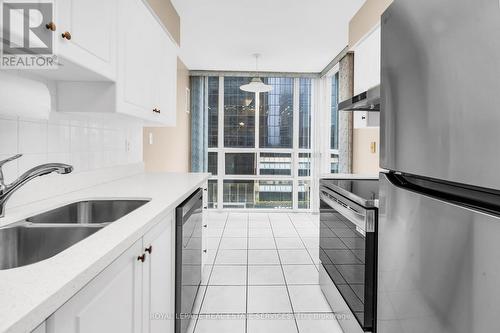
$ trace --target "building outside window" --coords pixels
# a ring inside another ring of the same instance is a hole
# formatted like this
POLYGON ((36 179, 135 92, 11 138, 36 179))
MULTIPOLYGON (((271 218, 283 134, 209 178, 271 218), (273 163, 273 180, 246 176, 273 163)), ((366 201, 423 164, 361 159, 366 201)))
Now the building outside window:
POLYGON ((339 127, 339 113, 338 109, 339 99, 339 76, 337 72, 332 78, 332 83, 331 108, 330 113, 331 111, 330 142, 330 169, 331 173, 338 173, 339 161, 338 145, 339 141, 339 127))
POLYGON ((208 111, 208 147, 212 148, 217 147, 218 143, 218 116, 219 98, 218 94, 219 88, 219 77, 208 77, 208 106, 207 104, 208 111))
POLYGON ((224 141, 224 147, 231 148, 255 148, 255 94, 245 92, 240 89, 241 85, 250 83, 250 78, 228 77, 224 79, 224 131, 223 135, 224 141))
POLYGON ((252 78, 242 77, 208 77, 206 81, 208 117, 207 123, 208 141, 208 171, 213 174, 209 182, 208 199, 209 208, 250 209, 309 209, 311 205, 311 164, 313 97, 313 79, 284 77, 263 78, 264 82, 272 86, 273 90, 268 93, 255 94, 242 91, 239 86, 249 83, 252 78))

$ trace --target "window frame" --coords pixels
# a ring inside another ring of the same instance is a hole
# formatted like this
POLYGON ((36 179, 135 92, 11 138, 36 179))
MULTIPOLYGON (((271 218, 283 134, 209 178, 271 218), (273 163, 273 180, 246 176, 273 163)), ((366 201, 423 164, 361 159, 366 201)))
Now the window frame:
MULTIPOLYGON (((310 136, 310 148, 299 148, 300 120, 300 77, 293 78, 293 125, 292 148, 260 148, 260 94, 257 94, 255 100, 255 147, 251 148, 246 148, 224 147, 224 111, 225 107, 224 94, 224 76, 218 76, 219 80, 218 126, 218 147, 214 147, 208 148, 208 152, 216 152, 218 157, 218 174, 210 177, 210 180, 217 180, 217 208, 212 209, 228 211, 229 210, 241 211, 241 208, 224 208, 224 180, 285 181, 291 181, 293 186, 292 199, 292 208, 275 209, 259 208, 251 208, 245 210, 263 212, 270 210, 275 211, 291 211, 308 212, 312 211, 316 200, 313 189, 314 179, 313 173, 315 137, 314 133, 315 129, 313 125, 315 114, 316 91, 315 79, 311 78, 310 117, 311 117, 310 136), (260 163, 261 153, 286 153, 291 154, 291 175, 260 175, 260 163), (226 153, 256 153, 256 158, 255 162, 256 168, 256 175, 226 175, 225 164, 225 159, 226 153), (309 196, 310 200, 308 208, 299 208, 299 184, 302 180, 310 183, 309 187, 310 191, 309 196), (308 176, 299 176, 299 153, 311 153, 310 172, 308 176)), ((208 77, 205 82, 208 84, 208 77)))

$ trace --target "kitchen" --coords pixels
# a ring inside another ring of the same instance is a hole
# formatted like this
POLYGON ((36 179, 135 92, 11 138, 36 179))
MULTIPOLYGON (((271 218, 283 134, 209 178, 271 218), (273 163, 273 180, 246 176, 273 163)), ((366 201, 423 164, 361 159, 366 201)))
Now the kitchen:
POLYGON ((494 332, 496 314, 500 311, 497 258, 498 180, 494 166, 498 154, 494 89, 499 86, 500 6, 496 0, 466 1, 340 0, 311 3, 276 1, 201 3, 194 0, 73 0, 33 1, 3 0, 1 4, 2 55, 0 74, 0 332, 173 332, 177 333, 230 332, 494 332))

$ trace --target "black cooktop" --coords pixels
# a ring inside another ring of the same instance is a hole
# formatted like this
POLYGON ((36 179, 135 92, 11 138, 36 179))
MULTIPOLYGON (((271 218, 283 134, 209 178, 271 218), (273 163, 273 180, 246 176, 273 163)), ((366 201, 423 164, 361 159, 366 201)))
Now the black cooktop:
POLYGON ((321 185, 325 186, 338 193, 345 196, 350 199, 357 202, 365 207, 374 206, 378 206, 379 192, 379 179, 321 179, 321 185))

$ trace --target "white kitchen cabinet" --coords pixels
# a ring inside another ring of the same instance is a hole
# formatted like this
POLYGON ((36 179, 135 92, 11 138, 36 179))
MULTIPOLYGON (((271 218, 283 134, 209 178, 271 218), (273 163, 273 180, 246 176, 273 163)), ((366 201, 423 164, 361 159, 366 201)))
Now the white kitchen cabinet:
POLYGON ((143 237, 143 246, 145 251, 149 252, 149 255, 145 262, 143 273, 144 280, 143 285, 143 333, 168 333, 174 331, 175 297, 175 233, 172 213, 165 220, 156 226, 143 237))
POLYGON ((65 112, 84 112, 113 113, 139 119, 147 126, 175 126, 176 122, 177 72, 177 48, 155 16, 142 0, 121 0, 117 10, 118 23, 117 44, 117 63, 116 82, 84 82, 76 80, 72 82, 58 82, 58 110, 65 112))
POLYGON ((141 0, 125 0, 120 9, 119 32, 119 73, 117 87, 118 111, 144 120, 148 122, 169 126, 175 126, 175 119, 177 64, 176 48, 154 16, 141 0))
POLYGON ((154 73, 156 75, 155 79, 154 98, 154 105, 156 105, 160 113, 154 113, 152 116, 160 119, 153 119, 153 121, 157 121, 170 126, 176 126, 177 74, 177 62, 176 47, 160 26, 157 26, 158 40, 159 40, 155 63, 158 65, 154 73))
POLYGON ((130 333, 140 332, 142 316, 142 275, 143 263, 137 259, 143 251, 142 238, 132 246, 101 273, 53 314, 47 321, 47 333, 107 333, 111 332, 130 333))
MULTIPOLYGON (((381 68, 381 34, 380 25, 363 37, 353 48, 354 52, 354 95, 357 95, 368 90, 369 89, 380 84, 381 68)), ((363 112, 354 112, 354 128, 359 128, 379 126, 379 112, 363 112)))
POLYGON ((154 25, 156 24, 152 16, 146 9, 141 1, 135 0, 123 0, 122 4, 119 9, 119 50, 118 54, 119 72, 117 85, 118 93, 118 100, 124 107, 118 112, 123 112, 141 118, 145 116, 146 112, 153 112, 153 95, 152 90, 154 86, 154 69, 155 33, 154 25))
POLYGON ((171 212, 101 273, 46 320, 48 333, 107 333, 111 332, 130 333, 172 333, 174 329, 175 299, 175 236, 173 218, 173 212, 171 212))
POLYGON ((112 80, 116 79, 116 74, 117 0, 56 0, 55 5, 56 43, 56 50, 58 55, 65 60, 69 60, 75 64, 81 66, 112 80), (64 33, 70 33, 66 37, 62 37, 64 33))

